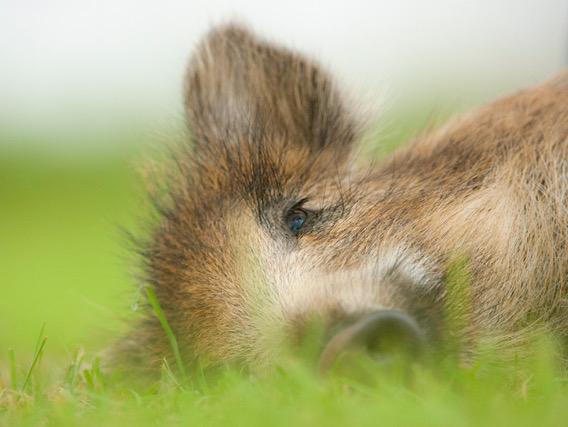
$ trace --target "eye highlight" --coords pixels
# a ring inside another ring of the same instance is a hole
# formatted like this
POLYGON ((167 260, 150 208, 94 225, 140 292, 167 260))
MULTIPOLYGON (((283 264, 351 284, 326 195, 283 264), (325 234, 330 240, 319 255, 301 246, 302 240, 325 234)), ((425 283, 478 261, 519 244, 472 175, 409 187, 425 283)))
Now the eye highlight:
POLYGON ((292 233, 298 234, 305 224, 307 219, 307 213, 305 210, 298 208, 293 208, 286 214, 285 221, 287 226, 292 233))

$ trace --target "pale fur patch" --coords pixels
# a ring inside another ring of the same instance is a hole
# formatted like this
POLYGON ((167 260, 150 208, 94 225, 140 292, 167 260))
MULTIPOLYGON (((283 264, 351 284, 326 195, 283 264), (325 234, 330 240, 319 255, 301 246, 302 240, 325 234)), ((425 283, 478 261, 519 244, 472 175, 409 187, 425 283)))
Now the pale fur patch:
POLYGON ((361 312, 389 307, 389 291, 382 286, 394 272, 403 275, 418 286, 432 287, 436 280, 430 273, 429 262, 424 255, 401 244, 380 250, 379 255, 366 258, 358 267, 346 270, 331 272, 322 269, 309 267, 310 254, 305 251, 280 255, 271 262, 267 272, 271 279, 269 284, 275 308, 284 319, 298 315, 324 313, 329 308, 338 308, 347 313, 361 312))

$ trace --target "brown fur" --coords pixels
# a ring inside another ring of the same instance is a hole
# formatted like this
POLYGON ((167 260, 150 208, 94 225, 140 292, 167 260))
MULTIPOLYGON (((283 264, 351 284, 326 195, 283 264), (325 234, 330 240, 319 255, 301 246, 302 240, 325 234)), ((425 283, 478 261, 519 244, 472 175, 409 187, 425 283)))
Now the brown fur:
MULTIPOLYGON (((155 290, 189 364, 194 358, 264 364, 277 357, 274 343, 314 314, 331 322, 374 307, 394 307, 414 315, 433 341, 443 335, 447 301, 446 272, 455 258, 467 259, 470 300, 460 308, 466 321, 458 335, 473 348, 477 339, 485 334, 498 338, 505 344, 513 342, 535 326, 544 326, 566 338, 568 327, 568 75, 495 102, 418 139, 376 167, 355 167, 352 157, 360 126, 326 73, 307 58, 258 39, 247 30, 231 25, 216 29, 205 38, 190 63, 186 88, 186 111, 193 142, 177 152, 166 195, 159 199, 160 221, 144 247, 146 280, 155 290), (283 220, 287 211, 300 202, 310 215, 305 227, 297 236, 291 234, 283 220)), ((169 353, 158 323, 150 314, 118 348, 117 353, 138 357, 142 366, 152 366, 169 353)))

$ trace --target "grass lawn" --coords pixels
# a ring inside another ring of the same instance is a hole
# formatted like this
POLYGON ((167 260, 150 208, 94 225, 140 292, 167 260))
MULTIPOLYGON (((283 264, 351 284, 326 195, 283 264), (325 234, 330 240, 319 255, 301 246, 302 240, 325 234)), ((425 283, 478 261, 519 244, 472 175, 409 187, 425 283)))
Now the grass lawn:
MULTIPOLYGON (((450 359, 415 367, 405 379, 377 368, 358 380, 339 376, 321 377, 307 363, 289 361, 270 375, 254 378, 230 368, 212 378, 191 375, 184 382, 165 367, 160 382, 150 387, 139 387, 117 382, 99 371, 96 353, 122 333, 138 297, 129 269, 131 261, 119 227, 135 228, 146 210, 140 182, 133 171, 132 153, 126 151, 97 156, 60 157, 37 151, 0 151, 0 363, 0 426, 77 425, 85 426, 164 425, 321 426, 344 425, 457 426, 468 425, 560 426, 568 423, 568 377, 555 358, 551 341, 540 340, 533 355, 510 364, 499 363, 499 355, 489 353, 465 368, 450 359)), ((396 145, 409 131, 385 135, 389 147, 396 145)))

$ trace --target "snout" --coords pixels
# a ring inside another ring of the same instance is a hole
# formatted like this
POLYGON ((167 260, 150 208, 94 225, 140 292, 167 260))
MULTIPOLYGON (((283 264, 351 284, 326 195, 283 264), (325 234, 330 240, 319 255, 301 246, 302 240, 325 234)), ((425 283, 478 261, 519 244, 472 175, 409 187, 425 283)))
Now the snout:
POLYGON ((382 310, 361 316, 356 320, 340 328, 331 338, 325 346, 321 354, 319 363, 321 371, 328 371, 344 356, 351 353, 363 352, 374 359, 387 360, 401 356, 413 359, 419 358, 424 349, 426 341, 424 333, 416 321, 410 316, 400 310, 382 310))

